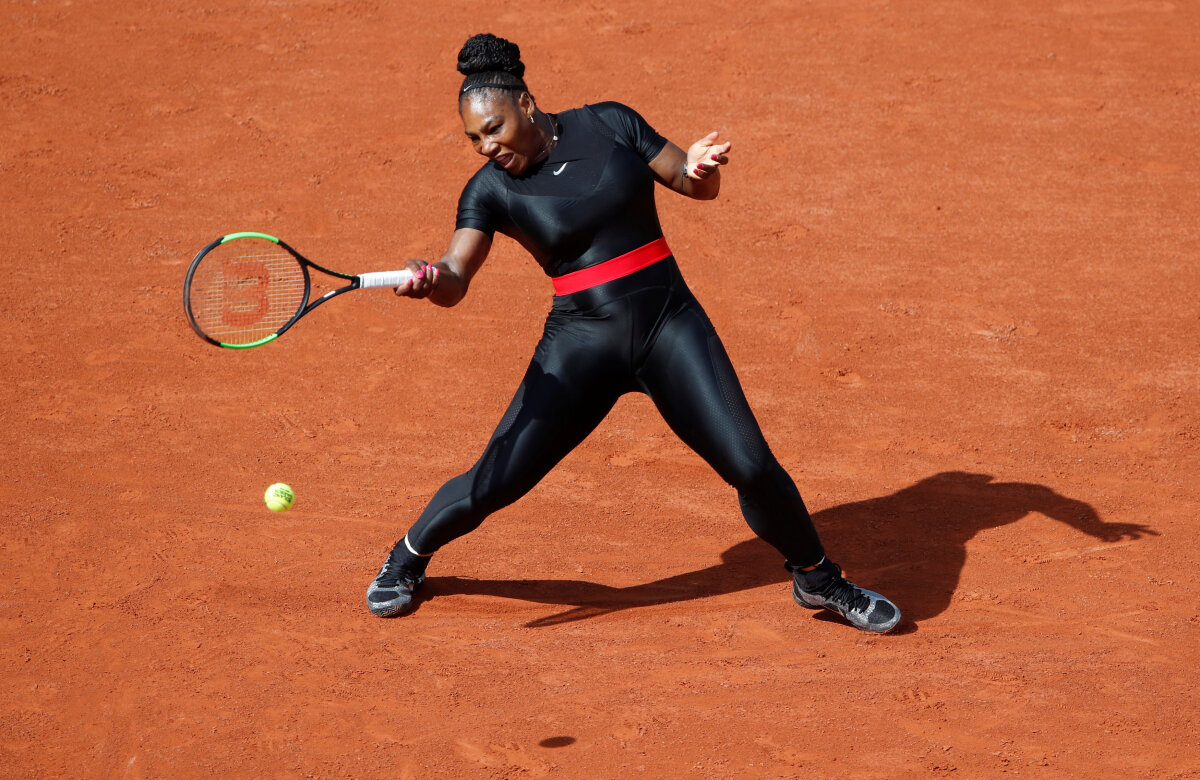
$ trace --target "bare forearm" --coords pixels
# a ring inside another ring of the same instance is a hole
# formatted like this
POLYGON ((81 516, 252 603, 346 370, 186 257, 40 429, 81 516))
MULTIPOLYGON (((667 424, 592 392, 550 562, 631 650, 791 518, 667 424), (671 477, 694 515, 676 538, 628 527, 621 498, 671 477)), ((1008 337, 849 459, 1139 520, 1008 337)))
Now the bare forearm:
POLYGON ((436 305, 443 307, 454 307, 465 297, 470 283, 454 270, 454 263, 445 256, 432 266, 437 269, 437 284, 428 299, 436 305))

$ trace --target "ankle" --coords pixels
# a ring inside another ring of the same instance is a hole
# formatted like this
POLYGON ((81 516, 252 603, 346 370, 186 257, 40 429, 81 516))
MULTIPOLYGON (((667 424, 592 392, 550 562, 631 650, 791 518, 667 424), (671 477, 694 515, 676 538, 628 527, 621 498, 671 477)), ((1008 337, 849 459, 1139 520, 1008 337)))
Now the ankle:
POLYGON ((414 579, 424 575, 429 562, 432 556, 416 554, 410 547, 406 536, 396 543, 391 553, 391 560, 399 570, 412 576, 414 579))
POLYGON ((819 566, 827 561, 827 557, 823 555, 818 561, 812 565, 796 567, 793 571, 797 571, 807 573, 816 570, 819 566))
POLYGON ((804 590, 811 591, 818 591, 831 581, 841 576, 841 567, 823 556, 822 559, 815 564, 805 567, 788 566, 804 590))

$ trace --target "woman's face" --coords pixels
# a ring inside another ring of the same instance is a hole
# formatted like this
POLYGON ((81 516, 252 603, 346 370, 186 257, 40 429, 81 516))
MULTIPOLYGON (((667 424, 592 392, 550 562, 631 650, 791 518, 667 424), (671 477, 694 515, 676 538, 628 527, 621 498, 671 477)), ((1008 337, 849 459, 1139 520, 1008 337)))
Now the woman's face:
POLYGON ((459 104, 465 132, 475 151, 502 166, 510 175, 517 176, 525 172, 537 159, 544 149, 545 140, 542 134, 530 120, 534 110, 533 100, 528 93, 522 93, 515 102, 509 93, 485 92, 469 94, 459 104))

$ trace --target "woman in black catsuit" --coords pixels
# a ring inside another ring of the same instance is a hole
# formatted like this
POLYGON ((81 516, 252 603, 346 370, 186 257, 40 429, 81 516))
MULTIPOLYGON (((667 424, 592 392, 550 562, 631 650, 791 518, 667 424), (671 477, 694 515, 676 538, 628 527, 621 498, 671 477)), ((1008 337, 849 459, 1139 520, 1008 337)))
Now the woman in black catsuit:
POLYGON ((415 278, 396 293, 451 307, 461 300, 499 231, 519 241, 552 277, 556 292, 543 334, 522 383, 477 464, 443 486, 392 552, 366 593, 369 609, 379 617, 407 612, 433 552, 479 526, 487 516, 522 497, 597 426, 624 392, 643 392, 651 398, 671 428, 737 490, 743 515, 754 532, 781 552, 794 576, 793 596, 803 607, 833 609, 863 631, 886 632, 899 623, 899 610, 883 596, 851 585, 825 553, 797 488, 769 450, 714 328, 683 280, 663 236, 654 201, 655 182, 695 199, 716 198, 730 145, 713 132, 685 152, 656 133, 636 112, 618 103, 601 103, 550 115, 538 109, 525 84, 517 45, 490 35, 476 35, 459 52, 459 70, 466 75, 458 101, 466 133, 476 151, 490 160, 471 178, 460 198, 456 229, 447 252, 436 264, 408 261, 415 278))

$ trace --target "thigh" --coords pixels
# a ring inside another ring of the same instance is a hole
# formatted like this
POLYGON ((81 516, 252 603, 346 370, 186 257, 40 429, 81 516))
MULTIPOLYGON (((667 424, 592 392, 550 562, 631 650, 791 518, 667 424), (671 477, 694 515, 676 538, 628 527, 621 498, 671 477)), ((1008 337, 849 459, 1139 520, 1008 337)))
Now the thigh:
POLYGON ((619 395, 602 355, 580 348, 590 341, 569 327, 557 328, 548 322, 547 329, 509 406, 480 458, 469 471, 443 484, 407 535, 415 549, 430 553, 478 527, 488 515, 518 500, 595 428, 611 408, 619 395))
POLYGON ((620 375, 612 350, 606 349, 603 328, 597 328, 595 323, 556 323, 551 321, 510 404, 475 468, 473 493, 493 494, 502 504, 510 502, 529 490, 602 421, 621 394, 620 375))
POLYGON ((714 468, 730 484, 739 487, 754 483, 776 463, 747 401, 735 371, 720 340, 704 312, 697 303, 692 303, 674 316, 663 328, 639 371, 638 377, 643 390, 650 396, 672 430, 714 468))

